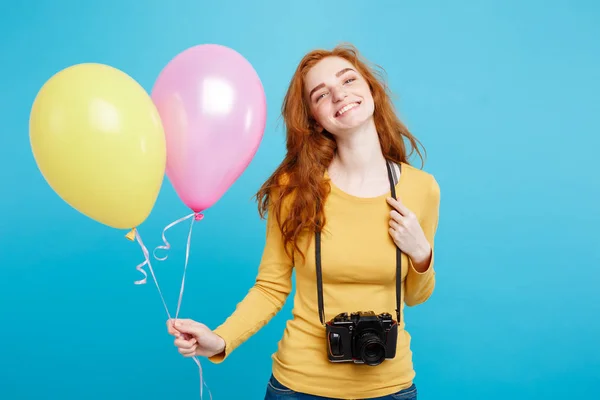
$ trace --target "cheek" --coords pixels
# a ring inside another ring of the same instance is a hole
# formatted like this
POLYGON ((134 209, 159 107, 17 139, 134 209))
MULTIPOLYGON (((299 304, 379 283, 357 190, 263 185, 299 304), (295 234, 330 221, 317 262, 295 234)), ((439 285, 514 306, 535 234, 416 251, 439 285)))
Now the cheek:
POLYGON ((369 98, 372 102, 372 94, 369 86, 368 83, 364 82, 360 82, 360 84, 356 86, 356 88, 362 97, 367 98, 369 98))
POLYGON ((329 116, 330 106, 329 108, 326 104, 322 104, 317 106, 313 109, 313 115, 316 120, 321 124, 326 123, 329 116))
POLYGON ((367 91, 363 98, 365 109, 372 112, 374 108, 374 101, 372 95, 368 89, 367 90, 367 91))
POLYGON ((365 98, 369 100, 367 101, 373 102, 373 99, 372 94, 368 85, 365 85, 362 89, 365 98))

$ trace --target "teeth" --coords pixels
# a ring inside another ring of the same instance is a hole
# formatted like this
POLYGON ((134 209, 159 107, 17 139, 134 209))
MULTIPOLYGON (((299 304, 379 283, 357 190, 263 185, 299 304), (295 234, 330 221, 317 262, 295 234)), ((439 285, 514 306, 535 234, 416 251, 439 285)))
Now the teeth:
POLYGON ((337 114, 340 116, 344 114, 347 111, 359 105, 357 104, 359 103, 351 103, 347 105, 340 110, 339 110, 337 114))

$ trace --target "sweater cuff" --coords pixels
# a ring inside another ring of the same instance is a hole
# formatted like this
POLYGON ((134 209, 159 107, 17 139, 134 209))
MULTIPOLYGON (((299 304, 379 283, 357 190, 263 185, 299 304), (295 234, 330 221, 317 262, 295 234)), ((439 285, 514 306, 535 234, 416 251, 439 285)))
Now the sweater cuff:
POLYGON ((424 271, 421 272, 416 269, 411 258, 409 257, 408 256, 410 271, 409 269, 409 273, 419 276, 420 275, 427 275, 433 272, 434 268, 434 264, 435 252, 432 247, 431 251, 431 255, 429 263, 427 267, 424 271))

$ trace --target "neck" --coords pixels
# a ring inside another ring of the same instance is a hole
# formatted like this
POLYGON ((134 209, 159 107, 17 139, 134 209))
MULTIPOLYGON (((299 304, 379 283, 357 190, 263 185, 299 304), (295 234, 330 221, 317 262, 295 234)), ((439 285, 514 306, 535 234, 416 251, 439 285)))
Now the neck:
POLYGON ((376 128, 373 120, 370 120, 366 125, 355 131, 336 136, 337 152, 330 166, 330 171, 334 171, 335 174, 341 174, 349 178, 366 179, 380 175, 381 171, 385 171, 385 159, 382 152, 376 128))

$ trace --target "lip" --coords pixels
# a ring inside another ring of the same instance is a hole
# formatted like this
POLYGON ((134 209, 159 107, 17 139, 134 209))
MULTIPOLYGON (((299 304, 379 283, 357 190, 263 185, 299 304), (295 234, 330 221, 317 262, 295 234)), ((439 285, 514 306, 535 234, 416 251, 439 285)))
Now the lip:
POLYGON ((345 107, 350 104, 357 103, 357 106, 354 107, 350 110, 346 111, 346 113, 353 110, 357 108, 361 105, 361 101, 351 101, 353 102, 349 102, 344 105, 337 110, 334 115, 334 118, 338 118, 342 116, 337 114, 339 113, 339 111, 343 109, 345 107))

